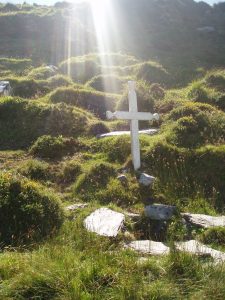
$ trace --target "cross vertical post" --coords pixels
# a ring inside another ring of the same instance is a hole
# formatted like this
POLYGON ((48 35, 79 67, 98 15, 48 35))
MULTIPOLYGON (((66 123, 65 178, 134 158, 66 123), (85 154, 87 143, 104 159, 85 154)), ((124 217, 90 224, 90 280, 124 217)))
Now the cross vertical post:
MULTIPOLYGON (((138 170, 141 166, 140 150, 139 133, 139 128, 138 119, 134 119, 130 121, 131 140, 132 158, 135 171, 136 170, 138 170)), ((129 94, 128 92, 129 106, 129 112, 133 113, 137 113, 138 111, 137 101, 137 97, 135 89, 137 84, 133 81, 129 81, 128 84, 129 94)))

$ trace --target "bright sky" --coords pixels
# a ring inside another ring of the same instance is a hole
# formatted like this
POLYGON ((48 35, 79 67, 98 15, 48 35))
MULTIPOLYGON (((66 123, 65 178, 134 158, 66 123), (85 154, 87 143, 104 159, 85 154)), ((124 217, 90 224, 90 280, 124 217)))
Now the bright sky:
MULTIPOLYGON (((33 3, 49 5, 56 3, 54 2, 59 2, 64 0, 26 0, 27 4, 28 3, 34 4, 33 3)), ((0 3, 8 3, 6 2, 15 3, 22 3, 25 1, 23 0, 0 0, 0 3)), ((220 2, 225 2, 225 0, 204 0, 204 2, 208 2, 206 3, 212 4, 220 2)), ((68 0, 71 2, 75 2, 77 0, 68 0)), ((203 0, 196 0, 198 2, 203 0)))

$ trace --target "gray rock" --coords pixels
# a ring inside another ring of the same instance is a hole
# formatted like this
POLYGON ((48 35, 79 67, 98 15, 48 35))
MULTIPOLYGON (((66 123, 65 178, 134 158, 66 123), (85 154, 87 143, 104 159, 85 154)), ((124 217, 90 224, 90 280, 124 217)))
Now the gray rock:
POLYGON ((182 215, 186 221, 196 226, 204 228, 219 227, 225 227, 225 216, 216 217, 207 215, 200 214, 196 214, 184 213, 182 215))
POLYGON ((143 173, 140 175, 139 182, 139 183, 145 186, 149 186, 153 184, 155 180, 155 177, 149 175, 145 173, 143 173))
POLYGON ((175 206, 171 206, 159 204, 153 204, 155 205, 150 205, 145 207, 145 215, 151 219, 153 220, 157 220, 164 221, 169 220, 172 218, 176 211, 176 207, 175 206))
POLYGON ((89 204, 81 203, 79 204, 74 204, 66 207, 66 210, 69 211, 74 211, 79 209, 83 209, 87 207, 88 205, 89 204))
POLYGON ((84 220, 84 225, 87 230, 91 232, 94 232, 102 236, 115 237, 117 236, 120 230, 123 225, 125 218, 124 214, 119 213, 114 211, 107 208, 100 208, 94 212, 84 220))
POLYGON ((127 175, 119 175, 117 178, 121 183, 125 184, 129 181, 128 180, 126 176, 127 175))
MULTIPOLYGON (((116 131, 112 132, 103 134, 97 135, 97 139, 98 138, 112 137, 115 136, 130 135, 130 131, 116 131)), ((158 131, 157 129, 149 129, 147 130, 140 130, 139 133, 140 134, 153 135, 159 132, 158 131)))
POLYGON ((167 246, 160 242, 158 242, 147 240, 143 240, 137 241, 139 240, 135 241, 134 241, 128 244, 127 247, 133 250, 140 252, 144 254, 157 255, 164 255, 169 254, 170 249, 167 246))
POLYGON ((180 251, 186 252, 192 254, 202 256, 211 256, 216 262, 217 263, 221 262, 225 262, 225 253, 220 251, 218 251, 206 246, 199 242, 195 240, 189 240, 191 241, 183 242, 179 242, 175 244, 176 249, 180 251))

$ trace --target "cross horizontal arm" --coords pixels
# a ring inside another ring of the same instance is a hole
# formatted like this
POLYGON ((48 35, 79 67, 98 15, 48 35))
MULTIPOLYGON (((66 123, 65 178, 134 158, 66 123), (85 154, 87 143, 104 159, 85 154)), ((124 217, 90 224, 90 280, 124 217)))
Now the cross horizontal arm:
POLYGON ((117 111, 113 113, 109 111, 107 113, 107 118, 110 119, 115 119, 132 120, 149 121, 155 119, 155 120, 159 120, 159 116, 158 114, 154 114, 142 112, 133 112, 117 111))

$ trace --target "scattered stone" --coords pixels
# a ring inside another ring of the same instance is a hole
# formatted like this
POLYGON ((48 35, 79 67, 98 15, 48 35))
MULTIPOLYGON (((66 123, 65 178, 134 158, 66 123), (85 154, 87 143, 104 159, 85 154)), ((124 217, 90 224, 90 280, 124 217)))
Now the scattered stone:
POLYGON ((177 250, 201 256, 210 256, 215 259, 216 262, 225 262, 225 253, 220 251, 218 251, 206 246, 203 244, 195 240, 189 240, 191 241, 183 242, 179 242, 175 244, 177 250))
POLYGON ((145 186, 149 186, 153 184, 155 180, 155 177, 149 175, 145 173, 143 173, 140 175, 139 182, 139 183, 145 186))
POLYGON ((119 231, 123 225, 125 218, 124 214, 113 211, 107 208, 100 208, 94 212, 84 220, 84 225, 87 230, 91 232, 94 232, 102 236, 115 237, 118 235, 119 231))
POLYGON ((140 252, 144 254, 157 255, 164 255, 169 254, 170 250, 167 246, 160 242, 158 242, 147 240, 136 240, 138 241, 134 241, 128 244, 127 247, 136 251, 140 252))
POLYGON ((3 96, 8 96, 10 95, 12 90, 10 85, 9 81, 0 81, 0 95, 3 96))
POLYGON ((225 227, 225 216, 216 217, 207 215, 200 214, 196 214, 184 213, 182 215, 186 221, 190 223, 199 227, 207 228, 216 227, 225 227))
POLYGON ((121 183, 125 184, 129 181, 128 180, 126 176, 127 175, 119 175, 117 178, 121 183))
POLYGON ((125 214, 124 212, 125 216, 129 217, 131 220, 136 221, 141 217, 140 214, 138 214, 130 212, 125 212, 125 214))
POLYGON ((158 220, 162 221, 169 220, 172 218, 176 211, 176 207, 175 206, 171 206, 159 204, 153 204, 155 205, 150 205, 145 207, 145 215, 148 217, 153 220, 158 220))
POLYGON ((89 205, 85 203, 81 203, 79 204, 74 204, 66 207, 66 210, 69 211, 74 211, 79 209, 83 209, 87 207, 89 205))
MULTIPOLYGON (((130 131, 113 131, 115 132, 111 132, 103 134, 97 135, 97 138, 101 138, 110 137, 126 135, 130 135, 130 131)), ((158 133, 158 130, 156 129, 150 129, 146 130, 140 130, 139 133, 140 134, 153 135, 158 133)))

